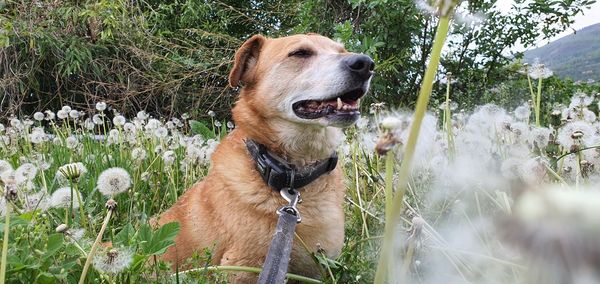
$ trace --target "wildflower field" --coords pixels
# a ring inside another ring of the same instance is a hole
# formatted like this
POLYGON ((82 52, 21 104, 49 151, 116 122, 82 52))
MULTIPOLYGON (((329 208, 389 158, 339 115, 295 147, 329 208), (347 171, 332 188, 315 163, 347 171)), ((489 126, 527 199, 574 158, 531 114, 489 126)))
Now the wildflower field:
MULTIPOLYGON (((600 87, 592 86, 561 94, 565 101, 550 101, 543 86, 553 73, 542 64, 525 65, 521 70, 528 98, 509 108, 487 102, 467 109, 453 99, 453 78, 460 80, 462 75, 447 73, 441 86, 446 88, 439 105, 428 106, 433 84, 454 10, 460 1, 429 1, 424 9, 440 18, 415 110, 402 110, 379 102, 361 106, 363 117, 352 127, 345 130, 346 139, 338 151, 347 186, 345 199, 346 236, 341 256, 332 260, 319 252, 313 254, 315 263, 320 264, 322 280, 288 274, 288 279, 306 283, 600 283, 600 192, 598 188, 600 181, 600 87)), ((131 116, 119 105, 98 101, 85 111, 67 105, 26 116, 13 116, 0 123, 0 229, 2 240, 0 264, 0 283, 227 283, 227 274, 233 271, 260 272, 260 267, 209 266, 212 252, 209 247, 188 260, 191 270, 175 271, 157 258, 171 245, 180 228, 176 222, 153 228, 150 220, 173 205, 184 192, 208 173, 211 156, 218 144, 236 125, 224 115, 206 110, 209 120, 195 121, 186 114, 169 118, 154 117, 142 110, 131 116)), ((507 93, 524 91, 511 88, 507 93)))
MULTIPOLYGON (((394 273, 421 283, 581 283, 596 278, 598 240, 594 237, 599 224, 596 214, 600 195, 593 187, 600 181, 600 138, 596 109, 599 102, 594 94, 574 93, 569 105, 557 106, 549 113, 547 126, 536 123, 536 106, 525 103, 511 111, 490 104, 481 106, 470 112, 460 111, 449 100, 424 117, 408 186, 402 200, 401 225, 395 236, 394 273)), ((183 192, 207 173, 212 152, 221 138, 234 128, 233 122, 221 122, 215 118, 210 126, 188 120, 187 116, 163 121, 140 111, 136 117, 125 118, 101 101, 93 113, 84 113, 66 106, 56 112, 35 113, 32 118, 12 118, 7 125, 0 125, 0 168, 3 196, 0 205, 3 232, 9 232, 3 246, 3 276, 10 283, 76 283, 86 266, 88 281, 118 283, 162 282, 225 282, 226 268, 198 266, 211 258, 209 249, 190 261, 198 267, 195 271, 174 274, 166 264, 151 261, 170 245, 178 231, 177 224, 168 224, 161 228, 150 228, 149 219, 172 205, 183 192)), ((314 259, 322 264, 324 281, 332 283, 367 283, 373 280, 385 216, 386 191, 397 186, 396 170, 403 157, 413 113, 387 110, 383 104, 372 104, 370 114, 347 131, 347 142, 340 148, 341 166, 346 173, 348 190, 346 199, 347 219, 345 248, 336 261, 316 254, 314 259)))

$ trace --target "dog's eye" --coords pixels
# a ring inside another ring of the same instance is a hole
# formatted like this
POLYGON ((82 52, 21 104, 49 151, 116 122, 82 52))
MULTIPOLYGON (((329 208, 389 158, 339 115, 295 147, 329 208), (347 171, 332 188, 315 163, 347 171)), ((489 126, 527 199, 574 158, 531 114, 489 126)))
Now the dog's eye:
POLYGON ((310 50, 304 49, 300 49, 293 51, 288 54, 288 57, 299 57, 304 58, 312 56, 313 54, 310 50))

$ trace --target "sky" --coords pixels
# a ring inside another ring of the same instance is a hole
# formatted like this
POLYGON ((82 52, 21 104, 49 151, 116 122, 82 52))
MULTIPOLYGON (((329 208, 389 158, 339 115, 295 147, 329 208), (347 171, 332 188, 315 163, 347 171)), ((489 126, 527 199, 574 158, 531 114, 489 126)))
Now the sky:
MULTIPOLYGON (((576 17, 574 23, 571 27, 560 34, 549 40, 540 40, 537 44, 538 47, 546 44, 551 41, 553 41, 560 38, 573 33, 573 29, 578 30, 593 24, 600 23, 600 1, 592 5, 590 9, 584 11, 583 15, 581 14, 576 17)), ((510 10, 510 8, 515 1, 509 0, 500 0, 495 4, 502 10, 510 10)), ((517 50, 523 50, 522 46, 521 48, 517 50)))

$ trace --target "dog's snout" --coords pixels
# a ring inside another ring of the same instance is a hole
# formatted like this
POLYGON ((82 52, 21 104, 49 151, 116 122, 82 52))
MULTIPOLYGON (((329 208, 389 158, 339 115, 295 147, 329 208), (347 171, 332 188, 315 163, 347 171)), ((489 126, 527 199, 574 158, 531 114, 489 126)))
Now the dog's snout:
POLYGON ((374 68, 375 64, 373 60, 368 56, 360 54, 358 55, 352 55, 345 58, 344 62, 350 71, 359 76, 363 79, 368 79, 373 73, 374 68))

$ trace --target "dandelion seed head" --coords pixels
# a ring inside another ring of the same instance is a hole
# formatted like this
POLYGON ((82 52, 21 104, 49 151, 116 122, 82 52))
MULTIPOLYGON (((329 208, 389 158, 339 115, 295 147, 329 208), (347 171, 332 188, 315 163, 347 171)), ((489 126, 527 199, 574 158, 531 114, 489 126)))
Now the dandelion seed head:
POLYGON ((600 223, 597 217, 600 212, 600 192, 592 188, 587 188, 579 190, 551 186, 537 189, 528 189, 518 197, 513 208, 513 214, 502 223, 504 238, 521 249, 534 265, 545 267, 544 271, 552 274, 552 283, 571 283, 571 274, 577 275, 580 267, 592 267, 599 268, 596 260, 600 258, 599 241, 596 237, 600 223))
POLYGON ((146 112, 142 110, 143 111, 139 111, 136 116, 138 119, 144 121, 148 119, 149 117, 149 116, 146 112))
POLYGON ((530 139, 531 143, 535 143, 536 146, 540 148, 544 148, 548 145, 550 137, 553 132, 552 130, 547 128, 541 127, 536 127, 531 130, 530 137, 530 139))
POLYGON ((78 119, 81 115, 82 114, 78 111, 76 110, 72 110, 69 112, 69 116, 73 119, 78 119))
POLYGON ((583 120, 589 123, 592 123, 596 121, 597 117, 595 113, 586 108, 584 108, 583 110, 582 108, 583 120))
POLYGON ((65 139, 66 145, 66 147, 70 149, 74 149, 79 146, 79 142, 77 138, 74 136, 70 136, 65 139))
POLYGON ((513 134, 519 139, 528 138, 530 132, 529 129, 529 125, 523 122, 514 122, 510 124, 510 129, 513 134))
POLYGON ((527 104, 523 104, 515 109, 514 114, 516 119, 517 118, 519 120, 528 120, 531 114, 530 106, 527 104))
POLYGON ((46 134, 42 128, 34 128, 30 134, 29 133, 29 138, 32 144, 39 144, 44 142, 48 140, 48 138, 46 134))
POLYGON ((74 209, 79 208, 80 204, 77 196, 77 192, 75 189, 71 189, 71 187, 62 187, 53 192, 50 198, 50 207, 57 208, 70 208, 72 199, 73 207, 74 209), (73 196, 71 196, 71 191, 73 191, 73 196))
POLYGON ((98 252, 94 257, 93 261, 93 265, 95 269, 99 271, 104 273, 115 274, 119 273, 123 271, 129 267, 133 260, 133 255, 132 251, 126 248, 114 249, 116 248, 111 248, 104 251, 98 252))
POLYGON ((99 191, 103 194, 107 196, 114 196, 125 191, 130 188, 131 184, 131 178, 129 174, 125 169, 117 167, 113 167, 103 171, 98 178, 97 183, 97 187, 99 191))
POLYGON ((0 175, 7 171, 11 172, 13 171, 13 167, 12 166, 8 161, 4 160, 0 160, 0 175))
POLYGON ((175 152, 171 150, 166 150, 162 155, 163 162, 168 166, 172 165, 176 157, 175 152))
POLYGON ((153 131, 162 126, 161 122, 159 120, 155 119, 149 119, 147 123, 144 128, 148 131, 153 131))
POLYGON ((92 116, 92 120, 94 124, 98 125, 103 124, 103 117, 99 114, 95 114, 92 116))
POLYGON ((577 143, 582 142, 583 146, 588 146, 590 140, 595 132, 595 131, 591 124, 583 121, 572 121, 562 127, 558 130, 557 142, 566 149, 570 149, 577 143), (573 134, 577 132, 582 134, 581 142, 579 141, 573 138, 573 134))
POLYGON ((12 127, 19 130, 24 128, 24 125, 22 121, 16 118, 11 118, 9 122, 12 127))
POLYGON ((59 110, 56 114, 58 118, 63 120, 67 118, 69 114, 69 112, 67 112, 61 109, 62 110, 59 110))
POLYGON ((135 133, 137 130, 137 128, 134 123, 128 122, 124 124, 124 131, 128 132, 129 133, 135 133))
POLYGON ((33 180, 37 174, 38 170, 36 166, 30 163, 25 163, 18 167, 15 171, 15 180, 18 185, 22 185, 33 180))
POLYGON ((382 127, 389 130, 393 130, 397 129, 401 127, 403 123, 403 121, 397 117, 393 116, 386 116, 386 117, 382 119, 381 124, 382 127))
POLYGON ((530 66, 529 71, 529 76, 533 79, 545 79, 550 77, 553 75, 553 71, 545 66, 545 65, 538 62, 535 63, 530 66))
POLYGON ((116 126, 122 126, 126 123, 126 119, 122 115, 118 115, 114 117, 113 118, 113 124, 116 126))
POLYGON ((94 130, 95 126, 95 124, 91 118, 86 118, 83 123, 84 128, 91 131, 92 130, 94 130))
POLYGON ((35 112, 33 116, 36 121, 40 121, 44 120, 45 116, 44 113, 40 112, 35 112))
POLYGON ((154 134, 157 138, 161 139, 167 137, 168 135, 168 129, 164 127, 158 127, 155 131, 154 129, 154 134))
POLYGON ((131 154, 133 160, 137 162, 140 162, 147 158, 147 152, 143 148, 137 147, 136 148, 132 149, 131 154))
POLYGON ((98 102, 95 107, 97 111, 103 112, 107 108, 107 104, 104 102, 98 102))
POLYGON ((592 104, 594 99, 592 96, 588 96, 588 95, 584 93, 579 91, 574 94, 573 95, 571 99, 569 107, 571 108, 582 107, 586 107, 592 104))
POLYGON ((62 111, 68 114, 70 111, 71 113, 72 108, 69 106, 63 106, 61 109, 62 111))
POLYGON ((67 235, 70 239, 72 241, 78 242, 82 240, 85 234, 85 230, 80 228, 78 229, 69 229, 65 231, 65 235, 67 235))

